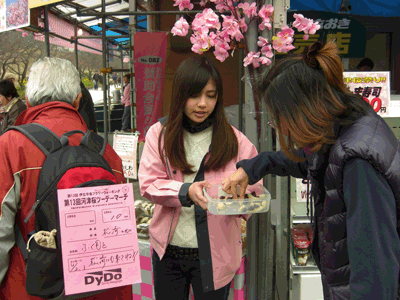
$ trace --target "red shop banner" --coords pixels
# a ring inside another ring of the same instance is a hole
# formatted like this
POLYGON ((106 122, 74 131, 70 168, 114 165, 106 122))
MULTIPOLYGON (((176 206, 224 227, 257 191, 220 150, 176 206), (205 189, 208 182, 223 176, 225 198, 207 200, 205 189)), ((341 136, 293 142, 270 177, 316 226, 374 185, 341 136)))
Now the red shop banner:
POLYGON ((353 93, 357 94, 363 97, 364 100, 368 102, 381 117, 386 117, 389 115, 390 101, 391 90, 390 89, 390 72, 374 71, 368 72, 344 72, 344 79, 345 83, 353 93))
POLYGON ((144 141, 147 132, 151 125, 155 124, 162 115, 162 104, 164 84, 166 60, 167 38, 167 34, 162 32, 138 32, 134 34, 134 58, 136 99, 137 131, 140 131, 139 142, 144 141))

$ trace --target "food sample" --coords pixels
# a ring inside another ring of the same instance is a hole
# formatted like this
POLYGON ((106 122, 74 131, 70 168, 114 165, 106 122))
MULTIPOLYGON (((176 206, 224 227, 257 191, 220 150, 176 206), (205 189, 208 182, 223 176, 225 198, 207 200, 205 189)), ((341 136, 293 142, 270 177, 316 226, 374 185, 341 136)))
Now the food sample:
MULTIPOLYGON (((243 199, 238 199, 222 190, 222 185, 213 185, 212 187, 203 189, 204 195, 208 200, 207 207, 210 213, 217 215, 236 215, 266 212, 269 208, 270 200, 270 194, 261 184, 257 184, 248 188, 243 199)), ((237 195, 241 195, 238 188, 237 195)))

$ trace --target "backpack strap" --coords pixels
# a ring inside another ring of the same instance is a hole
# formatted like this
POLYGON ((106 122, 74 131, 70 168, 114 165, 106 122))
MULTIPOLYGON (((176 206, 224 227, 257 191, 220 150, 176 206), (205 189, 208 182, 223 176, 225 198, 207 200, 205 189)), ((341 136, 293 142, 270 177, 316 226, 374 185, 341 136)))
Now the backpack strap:
POLYGON ((46 156, 53 152, 54 152, 61 148, 62 146, 60 139, 55 133, 46 127, 40 124, 34 123, 22 125, 16 126, 12 126, 7 130, 16 130, 22 133, 30 139, 35 145, 41 149, 46 156))
POLYGON ((84 146, 88 148, 96 153, 98 153, 103 156, 106 147, 106 143, 104 138, 97 134, 92 132, 91 130, 88 130, 84 135, 81 140, 80 146, 84 146))
POLYGON ((27 244, 24 239, 21 231, 19 226, 18 225, 16 221, 14 226, 15 242, 17 246, 18 246, 26 262, 28 257, 28 253, 26 247, 27 249, 27 244))

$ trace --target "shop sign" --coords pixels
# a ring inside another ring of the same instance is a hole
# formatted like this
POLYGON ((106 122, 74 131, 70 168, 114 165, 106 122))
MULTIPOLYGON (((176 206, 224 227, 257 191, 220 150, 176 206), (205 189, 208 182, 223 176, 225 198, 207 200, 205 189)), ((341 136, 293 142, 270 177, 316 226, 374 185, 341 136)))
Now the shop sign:
POLYGON ((28 6, 28 0, 0 0, 0 32, 16 29, 28 26, 30 25, 30 12, 28 6))
POLYGON ((390 72, 344 72, 344 82, 349 88, 352 92, 359 95, 372 106, 377 113, 383 117, 387 117, 389 113, 390 101, 390 72))
POLYGON ((155 124, 161 116, 165 73, 167 41, 167 34, 164 32, 137 32, 134 36, 134 59, 135 77, 136 99, 137 130, 140 132, 139 142, 144 141, 147 132, 151 125, 155 124))
POLYGON ((293 45, 297 48, 290 52, 301 54, 305 47, 312 45, 315 42, 320 41, 324 43, 330 39, 334 39, 340 51, 341 57, 354 58, 365 57, 366 41, 366 28, 358 20, 352 19, 349 15, 336 13, 317 11, 296 11, 296 12, 287 12, 287 21, 290 28, 295 20, 292 14, 301 14, 305 17, 318 21, 321 28, 314 35, 310 35, 308 40, 303 39, 304 34, 295 34, 293 45))

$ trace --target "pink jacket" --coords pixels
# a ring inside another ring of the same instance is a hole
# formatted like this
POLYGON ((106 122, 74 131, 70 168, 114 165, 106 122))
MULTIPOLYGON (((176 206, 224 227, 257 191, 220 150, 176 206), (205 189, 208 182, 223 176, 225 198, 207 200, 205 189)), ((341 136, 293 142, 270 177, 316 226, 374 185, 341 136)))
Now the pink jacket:
POLYGON ((126 106, 130 106, 131 104, 131 90, 130 83, 126 85, 124 89, 123 96, 121 102, 126 106))
MULTIPOLYGON (((180 170, 175 170, 168 164, 164 165, 159 157, 158 142, 159 135, 163 125, 158 122, 148 129, 139 168, 138 176, 141 195, 156 204, 149 231, 150 237, 150 243, 161 259, 163 258, 166 248, 170 241, 177 225, 181 207, 187 205, 187 192, 190 184, 183 182, 183 175, 180 170)), ((198 239, 199 247, 199 255, 201 260, 211 262, 202 267, 203 288, 205 292, 215 290, 227 285, 233 278, 239 266, 242 256, 241 231, 241 217, 247 220, 251 215, 233 215, 227 216, 211 214, 197 207, 203 212, 202 228, 207 233, 198 239)), ((222 180, 236 170, 236 163, 241 160, 252 158, 258 154, 254 145, 239 131, 233 127, 239 143, 238 157, 229 162, 225 168, 216 172, 210 170, 204 174, 205 180, 212 184, 221 184, 222 180)), ((197 215, 195 223, 199 222, 197 215)), ((198 231, 199 238, 199 226, 198 231)))

